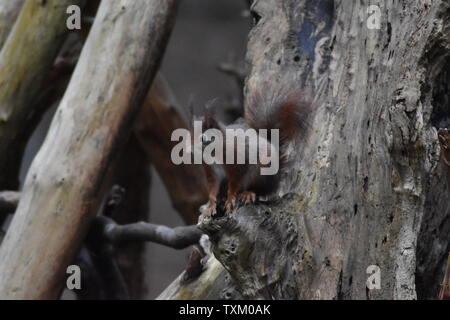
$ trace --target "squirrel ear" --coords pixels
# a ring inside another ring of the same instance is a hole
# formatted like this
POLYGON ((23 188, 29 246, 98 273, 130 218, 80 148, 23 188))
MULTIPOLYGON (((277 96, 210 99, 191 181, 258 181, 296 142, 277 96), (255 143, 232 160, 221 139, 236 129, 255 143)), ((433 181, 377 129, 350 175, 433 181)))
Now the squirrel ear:
POLYGON ((192 95, 190 95, 188 102, 187 108, 188 124, 188 128, 192 129, 193 128, 194 114, 194 96, 192 95))
POLYGON ((204 121, 206 127, 209 128, 217 128, 217 123, 214 118, 215 114, 214 110, 215 111, 214 107, 216 103, 219 100, 216 98, 207 102, 205 106, 204 121))

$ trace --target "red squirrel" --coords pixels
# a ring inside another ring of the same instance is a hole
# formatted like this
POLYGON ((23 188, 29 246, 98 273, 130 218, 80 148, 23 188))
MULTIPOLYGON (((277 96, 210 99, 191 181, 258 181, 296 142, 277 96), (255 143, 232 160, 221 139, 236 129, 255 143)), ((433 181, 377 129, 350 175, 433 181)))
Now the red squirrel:
MULTIPOLYGON (((241 164, 228 162, 209 164, 203 163, 206 176, 209 201, 200 209, 204 215, 215 215, 217 211, 217 204, 222 185, 226 183, 226 199, 224 207, 226 213, 231 213, 234 209, 238 200, 246 204, 254 203, 259 196, 267 196, 273 194, 278 188, 280 180, 280 173, 287 162, 286 150, 291 141, 298 139, 305 141, 308 134, 308 119, 312 105, 303 99, 299 92, 288 95, 279 95, 270 99, 265 99, 259 94, 250 101, 245 111, 244 117, 231 124, 226 126, 215 120, 209 107, 201 118, 196 120, 201 121, 203 132, 200 137, 193 135, 193 139, 200 139, 202 151, 215 139, 205 134, 208 129, 217 129, 226 137, 227 130, 241 130, 254 129, 258 134, 257 139, 245 139, 245 154, 260 141, 266 141, 268 155, 278 150, 279 160, 279 169, 276 174, 268 175, 261 174, 261 169, 268 167, 267 163, 263 163, 259 156, 254 164, 248 163, 241 164), (274 134, 270 129, 279 129, 278 133, 279 143, 274 143, 274 134), (260 133, 262 129, 266 129, 269 134, 265 137, 260 133)), ((232 151, 234 158, 238 158, 237 139, 233 138, 234 142, 232 151)))

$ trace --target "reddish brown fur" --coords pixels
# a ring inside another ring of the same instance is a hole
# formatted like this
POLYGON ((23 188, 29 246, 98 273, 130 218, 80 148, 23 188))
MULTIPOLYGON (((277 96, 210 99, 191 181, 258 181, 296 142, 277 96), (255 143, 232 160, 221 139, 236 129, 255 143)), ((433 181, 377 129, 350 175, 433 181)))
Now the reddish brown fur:
POLYGON ((309 127, 308 119, 312 109, 312 104, 304 100, 301 91, 297 91, 288 95, 285 99, 276 98, 275 100, 281 100, 281 102, 275 101, 275 106, 266 107, 267 110, 258 106, 264 105, 260 102, 263 98, 258 93, 256 96, 247 107, 245 115, 245 120, 248 125, 255 129, 280 129, 280 138, 282 142, 286 140, 291 142, 293 139, 300 138, 306 140, 309 127))
MULTIPOLYGON (((300 92, 296 92, 288 95, 286 99, 281 99, 279 96, 272 100, 269 104, 263 100, 261 95, 257 94, 248 106, 245 115, 244 123, 237 125, 245 130, 247 126, 256 130, 263 129, 280 129, 280 170, 282 165, 286 163, 286 158, 284 154, 284 150, 288 143, 298 138, 306 142, 308 135, 308 118, 311 111, 311 104, 303 100, 300 92)), ((260 175, 261 164, 252 165, 246 164, 224 164, 223 168, 228 187, 225 208, 227 212, 231 212, 238 198, 242 200, 246 203, 253 202, 257 195, 264 195, 269 194, 277 189, 279 180, 279 175, 271 176, 264 176, 260 175)), ((205 165, 205 171, 209 181, 208 186, 210 200, 205 213, 214 214, 216 210, 217 195, 219 194, 220 183, 214 175, 214 170, 209 166, 205 165)), ((212 117, 208 111, 203 119, 205 128, 219 127, 216 121, 212 117)))

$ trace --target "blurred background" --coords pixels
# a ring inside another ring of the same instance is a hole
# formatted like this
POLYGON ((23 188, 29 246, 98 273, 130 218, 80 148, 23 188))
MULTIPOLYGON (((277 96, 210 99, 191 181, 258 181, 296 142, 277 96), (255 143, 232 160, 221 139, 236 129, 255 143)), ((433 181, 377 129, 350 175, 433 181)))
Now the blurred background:
MULTIPOLYGON (((251 25, 251 20, 249 16, 247 0, 186 0, 181 2, 174 30, 166 51, 161 70, 174 92, 180 105, 186 106, 191 99, 196 111, 200 112, 207 101, 217 98, 224 103, 238 98, 242 90, 233 78, 218 70, 219 63, 232 62, 240 65, 244 62, 247 38, 251 25)), ((146 268, 147 278, 143 279, 148 287, 147 299, 154 299, 183 271, 187 261, 189 249, 179 251, 155 244, 146 244, 146 268)), ((150 222, 173 227, 184 224, 172 206, 167 193, 157 173, 152 168, 151 207, 150 222)), ((43 118, 28 144, 21 170, 21 180, 22 184, 33 157, 39 149, 44 139, 56 106, 54 106, 43 118)))

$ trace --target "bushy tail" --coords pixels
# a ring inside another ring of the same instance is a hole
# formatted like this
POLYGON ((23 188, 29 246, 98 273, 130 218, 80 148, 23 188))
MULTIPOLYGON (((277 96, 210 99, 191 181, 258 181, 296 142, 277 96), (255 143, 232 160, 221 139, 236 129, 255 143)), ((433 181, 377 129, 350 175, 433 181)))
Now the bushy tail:
POLYGON ((312 107, 311 103, 305 100, 300 92, 295 92, 287 95, 279 95, 263 99, 262 94, 257 94, 257 96, 251 99, 245 113, 245 118, 249 126, 255 129, 279 129, 280 137, 280 149, 285 149, 282 147, 295 140, 306 142, 310 129, 310 124, 309 124, 312 107))
POLYGON ((290 157, 290 150, 296 150, 289 147, 292 142, 306 143, 310 129, 310 117, 312 109, 312 104, 306 100, 299 91, 288 94, 282 94, 271 89, 261 94, 262 90, 257 94, 250 97, 245 112, 245 122, 252 128, 257 130, 264 129, 268 129, 269 139, 270 143, 274 144, 270 135, 270 129, 279 129, 279 169, 276 175, 270 175, 258 176, 255 180, 259 182, 254 184, 258 187, 254 189, 258 195, 273 195, 280 187, 281 178, 291 166, 291 161, 294 161, 296 157, 290 157), (268 97, 269 91, 274 94, 268 97))

